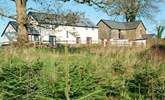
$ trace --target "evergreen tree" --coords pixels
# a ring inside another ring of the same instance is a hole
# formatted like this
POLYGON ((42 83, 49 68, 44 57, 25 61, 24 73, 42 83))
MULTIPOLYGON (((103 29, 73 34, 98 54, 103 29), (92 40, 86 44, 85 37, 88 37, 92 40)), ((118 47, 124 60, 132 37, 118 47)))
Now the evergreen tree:
POLYGON ((36 95, 36 91, 38 90, 37 82, 39 77, 41 68, 43 67, 43 63, 42 63, 38 61, 31 64, 30 65, 26 63, 22 62, 16 65, 14 61, 8 62, 9 64, 6 63, 5 65, 1 67, 0 76, 0 91, 2 94, 3 100, 34 100, 36 95))

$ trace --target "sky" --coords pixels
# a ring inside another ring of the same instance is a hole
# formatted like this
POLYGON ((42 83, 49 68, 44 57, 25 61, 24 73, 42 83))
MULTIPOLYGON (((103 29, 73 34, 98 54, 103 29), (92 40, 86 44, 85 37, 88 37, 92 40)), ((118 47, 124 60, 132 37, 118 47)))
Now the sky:
MULTIPOLYGON (((115 17, 109 16, 104 12, 99 9, 94 8, 90 6, 81 4, 78 4, 74 2, 68 2, 61 5, 57 5, 55 6, 64 10, 70 10, 75 11, 84 12, 86 17, 90 19, 94 24, 98 24, 96 23, 99 22, 100 19, 109 19, 113 20, 114 18, 115 17)), ((155 30, 156 25, 160 24, 165 23, 165 3, 161 3, 157 5, 160 7, 160 12, 155 12, 155 18, 156 22, 150 21, 145 19, 141 19, 146 27, 148 32, 151 33, 155 33, 156 28, 155 30)), ((8 14, 15 15, 15 5, 12 1, 8 0, 0 0, 0 8, 5 8, 5 13, 8 14)), ((0 17, 0 35, 3 32, 7 24, 11 19, 3 18, 5 17, 0 17)), ((27 3, 28 8, 32 8, 30 7, 37 9, 41 8, 41 6, 40 5, 33 2, 31 1, 33 0, 29 0, 28 5, 27 3)), ((165 32, 164 35, 165 37, 165 32)))

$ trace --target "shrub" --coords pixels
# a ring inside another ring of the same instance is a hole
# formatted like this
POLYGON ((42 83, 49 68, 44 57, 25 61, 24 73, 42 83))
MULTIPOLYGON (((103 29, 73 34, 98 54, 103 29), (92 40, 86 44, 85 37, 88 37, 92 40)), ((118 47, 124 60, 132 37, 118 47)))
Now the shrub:
POLYGON ((124 68, 123 66, 121 62, 122 61, 117 60, 113 62, 115 63, 112 64, 112 70, 113 68, 114 72, 121 74, 124 74, 126 70, 125 66, 124 68))
POLYGON ((161 83, 165 81, 159 79, 159 78, 161 75, 161 73, 157 70, 159 69, 155 69, 148 64, 146 65, 144 64, 141 69, 136 69, 136 70, 133 75, 133 78, 129 80, 128 81, 128 87, 131 97, 136 98, 140 98, 138 97, 143 96, 145 98, 153 98, 153 100, 156 96, 159 100, 160 99, 160 95, 158 95, 161 91, 161 94, 164 90, 159 89, 162 87, 163 84, 161 83))
POLYGON ((7 62, 4 66, 1 67, 0 76, 0 91, 2 94, 4 100, 25 100, 29 98, 34 99, 36 94, 36 92, 38 89, 37 82, 39 75, 41 69, 43 65, 43 63, 39 61, 33 62, 32 64, 28 64, 24 62, 20 62, 17 64, 15 64, 11 59, 11 62, 7 62))

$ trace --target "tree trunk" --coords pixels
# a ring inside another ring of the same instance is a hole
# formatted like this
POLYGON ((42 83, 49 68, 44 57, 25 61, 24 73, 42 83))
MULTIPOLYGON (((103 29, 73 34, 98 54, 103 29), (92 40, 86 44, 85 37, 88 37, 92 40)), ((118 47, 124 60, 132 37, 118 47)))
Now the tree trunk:
POLYGON ((22 46, 26 43, 28 42, 28 36, 26 28, 26 0, 15 0, 16 6, 17 17, 18 29, 18 34, 17 41, 20 46, 22 46))

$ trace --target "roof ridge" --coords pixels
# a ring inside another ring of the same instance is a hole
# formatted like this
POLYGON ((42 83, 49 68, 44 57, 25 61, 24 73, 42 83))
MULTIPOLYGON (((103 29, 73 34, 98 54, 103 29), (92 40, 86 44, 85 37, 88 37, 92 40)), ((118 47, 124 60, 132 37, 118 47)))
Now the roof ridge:
MULTIPOLYGON (((134 22, 122 22, 110 20, 106 20, 102 19, 103 22, 110 27, 114 29, 134 29, 138 27, 140 23, 144 23, 141 21, 143 20, 138 20, 134 22)), ((143 24, 143 25, 144 25, 145 24, 143 24)))
POLYGON ((104 21, 109 21, 119 23, 129 23, 140 22, 144 22, 142 20, 138 20, 133 22, 124 22, 112 20, 104 19, 100 19, 104 21))
POLYGON ((32 12, 32 11, 28 13, 28 16, 32 16, 38 23, 43 24, 64 24, 65 26, 65 24, 78 26, 91 27, 95 27, 95 24, 91 23, 93 22, 91 21, 90 20, 86 18, 87 19, 80 18, 79 22, 71 23, 67 20, 64 19, 64 20, 59 17, 59 14, 42 12, 32 12))
POLYGON ((55 13, 45 12, 40 12, 30 11, 29 10, 28 15, 32 13, 39 14, 50 14, 57 15, 55 13))

